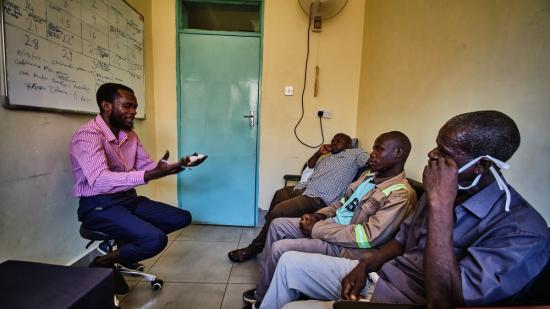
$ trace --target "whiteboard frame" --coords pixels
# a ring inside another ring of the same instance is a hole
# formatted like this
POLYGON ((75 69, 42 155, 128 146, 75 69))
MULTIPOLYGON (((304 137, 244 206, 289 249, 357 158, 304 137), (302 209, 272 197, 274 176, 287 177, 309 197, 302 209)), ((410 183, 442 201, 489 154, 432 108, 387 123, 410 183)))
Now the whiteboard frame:
MULTIPOLYGON (((27 105, 13 104, 10 101, 8 93, 9 87, 8 81, 7 62, 5 49, 6 45, 5 39, 4 0, 0 0, 0 70, 0 104, 5 108, 12 110, 29 110, 60 113, 76 114, 97 115, 99 112, 99 106, 97 112, 92 112, 73 109, 60 109, 56 108, 27 105)), ((146 92, 145 85, 146 85, 145 62, 145 20, 144 16, 125 0, 122 0, 127 6, 140 16, 143 21, 144 26, 143 37, 143 88, 144 86, 143 100, 145 100, 146 92)), ((145 102, 137 102, 144 108, 144 112, 143 116, 138 116, 136 113, 136 119, 145 120, 146 118, 145 102)))

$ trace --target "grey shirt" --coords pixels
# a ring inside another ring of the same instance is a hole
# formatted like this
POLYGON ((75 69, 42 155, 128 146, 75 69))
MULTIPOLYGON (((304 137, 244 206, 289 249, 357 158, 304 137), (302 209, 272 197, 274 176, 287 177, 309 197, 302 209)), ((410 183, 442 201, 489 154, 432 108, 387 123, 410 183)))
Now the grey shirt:
MULTIPOLYGON (((514 296, 541 271, 547 262, 550 252, 550 233, 545 221, 511 186, 511 204, 509 213, 504 211, 506 196, 495 182, 484 189, 455 208, 455 223, 453 231, 454 251, 460 270, 463 296, 466 306, 482 306, 502 302, 510 299, 514 296)), ((421 304, 426 302, 423 272, 423 255, 426 243, 427 231, 427 216, 426 199, 424 195, 415 214, 402 223, 396 238, 404 247, 404 254, 383 265, 378 272, 380 277, 374 289, 372 302, 414 303, 421 304)))
POLYGON ((342 195, 353 179, 359 169, 365 165, 368 159, 368 154, 358 147, 353 149, 347 149, 342 151, 337 154, 333 154, 318 161, 311 176, 305 184, 300 183, 294 188, 299 189, 306 188, 302 195, 321 198, 326 205, 330 205, 337 201, 342 195))

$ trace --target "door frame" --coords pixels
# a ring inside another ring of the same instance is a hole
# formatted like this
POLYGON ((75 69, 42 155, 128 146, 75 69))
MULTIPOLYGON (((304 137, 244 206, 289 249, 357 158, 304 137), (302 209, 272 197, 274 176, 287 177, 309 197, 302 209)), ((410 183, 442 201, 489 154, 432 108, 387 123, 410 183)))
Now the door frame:
MULTIPOLYGON (((259 0, 260 4, 260 33, 246 32, 220 31, 215 31, 191 29, 184 29, 182 26, 182 4, 183 0, 176 0, 176 53, 176 69, 177 119, 177 132, 178 140, 177 145, 178 157, 180 158, 185 155, 182 149, 180 139, 182 135, 181 115, 182 105, 181 100, 180 77, 180 60, 179 56, 180 52, 179 39, 181 33, 193 34, 210 35, 239 36, 252 36, 259 37, 260 42, 259 46, 258 101, 256 123, 257 128, 256 133, 256 157, 255 176, 254 199, 254 224, 257 228, 259 221, 258 217, 259 211, 258 205, 259 187, 259 182, 260 134, 261 127, 260 123, 262 90, 263 54, 264 12, 264 0, 259 0)), ((178 207, 183 209, 182 179, 184 173, 177 173, 177 193, 178 207)), ((232 4, 229 0, 227 4, 232 4)))

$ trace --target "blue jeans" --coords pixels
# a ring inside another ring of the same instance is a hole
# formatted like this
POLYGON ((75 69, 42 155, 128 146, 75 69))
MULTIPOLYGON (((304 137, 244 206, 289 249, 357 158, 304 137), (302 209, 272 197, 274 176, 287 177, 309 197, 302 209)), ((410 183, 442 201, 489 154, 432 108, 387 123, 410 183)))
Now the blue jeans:
POLYGON ((167 234, 191 224, 191 214, 187 211, 159 202, 154 201, 142 196, 137 196, 135 190, 128 191, 80 198, 78 213, 78 218, 86 228, 103 232, 109 234, 113 239, 126 242, 119 250, 119 255, 122 262, 129 263, 137 262, 154 256, 162 251, 167 245, 167 234))

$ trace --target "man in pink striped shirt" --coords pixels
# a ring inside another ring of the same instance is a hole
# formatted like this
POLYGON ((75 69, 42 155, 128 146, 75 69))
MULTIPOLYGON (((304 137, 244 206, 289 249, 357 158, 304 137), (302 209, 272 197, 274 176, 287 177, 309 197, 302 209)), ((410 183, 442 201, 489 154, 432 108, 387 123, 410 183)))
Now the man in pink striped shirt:
MULTIPOLYGON (((185 167, 199 165, 203 160, 192 162, 187 156, 174 163, 167 163, 168 151, 159 162, 153 162, 144 149, 136 133, 132 130, 138 104, 132 89, 121 84, 107 83, 98 88, 96 97, 101 113, 78 129, 72 137, 69 150, 75 184, 73 190, 74 195, 79 198, 78 218, 86 228, 103 232, 112 236, 119 244, 118 249, 103 256, 98 257, 89 265, 93 267, 112 267, 116 263, 129 265, 158 254, 167 245, 167 234, 191 224, 191 214, 187 211, 137 195, 134 188, 155 179, 181 172, 185 167)), ((115 273, 117 290, 123 294, 128 288, 121 275, 115 273)))

